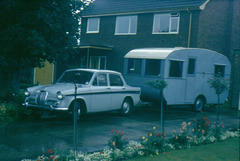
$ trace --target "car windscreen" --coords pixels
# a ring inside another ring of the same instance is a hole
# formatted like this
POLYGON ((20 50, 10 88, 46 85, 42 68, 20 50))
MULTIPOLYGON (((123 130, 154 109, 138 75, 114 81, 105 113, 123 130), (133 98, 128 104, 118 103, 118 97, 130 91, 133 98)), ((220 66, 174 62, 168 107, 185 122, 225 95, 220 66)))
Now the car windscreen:
POLYGON ((90 81, 92 77, 93 73, 85 71, 69 71, 67 72, 66 72, 61 76, 57 82, 58 83, 72 83, 85 84, 85 85, 89 84, 90 81))

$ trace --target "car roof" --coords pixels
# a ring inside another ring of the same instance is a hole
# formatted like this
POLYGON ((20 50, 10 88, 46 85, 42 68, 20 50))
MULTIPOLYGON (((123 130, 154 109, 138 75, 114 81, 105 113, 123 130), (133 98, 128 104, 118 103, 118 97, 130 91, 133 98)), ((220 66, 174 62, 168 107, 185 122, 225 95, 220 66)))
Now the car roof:
POLYGON ((82 68, 78 68, 76 69, 72 69, 66 70, 66 72, 69 71, 84 71, 96 73, 102 73, 103 72, 108 73, 121 74, 121 73, 116 71, 110 70, 95 69, 88 69, 82 68))

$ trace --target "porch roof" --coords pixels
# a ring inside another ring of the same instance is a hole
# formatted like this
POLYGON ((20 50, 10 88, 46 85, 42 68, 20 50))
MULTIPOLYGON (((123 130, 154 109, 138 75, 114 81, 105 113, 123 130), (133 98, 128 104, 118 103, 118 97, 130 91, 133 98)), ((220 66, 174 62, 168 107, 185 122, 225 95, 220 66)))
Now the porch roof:
POLYGON ((95 45, 82 45, 74 47, 74 49, 92 49, 107 50, 112 50, 113 47, 109 46, 105 46, 95 45))

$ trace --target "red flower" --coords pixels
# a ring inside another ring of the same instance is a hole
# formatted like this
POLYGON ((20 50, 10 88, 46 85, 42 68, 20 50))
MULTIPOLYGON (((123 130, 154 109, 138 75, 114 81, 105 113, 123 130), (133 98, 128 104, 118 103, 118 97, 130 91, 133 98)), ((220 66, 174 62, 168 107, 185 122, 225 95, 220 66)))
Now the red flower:
POLYGON ((110 132, 112 133, 116 130, 114 129, 110 132))
POLYGON ((195 122, 197 122, 195 118, 194 121, 195 122))
POLYGON ((165 155, 166 155, 166 152, 161 153, 165 155))
POLYGON ((53 160, 55 157, 56 156, 52 156, 48 159, 52 160, 51 159, 53 160))
POLYGON ((52 154, 54 152, 52 151, 54 150, 50 149, 49 148, 48 153, 52 154))
POLYGON ((124 132, 122 130, 120 135, 123 136, 124 132))
POLYGON ((101 155, 103 152, 100 152, 101 155))

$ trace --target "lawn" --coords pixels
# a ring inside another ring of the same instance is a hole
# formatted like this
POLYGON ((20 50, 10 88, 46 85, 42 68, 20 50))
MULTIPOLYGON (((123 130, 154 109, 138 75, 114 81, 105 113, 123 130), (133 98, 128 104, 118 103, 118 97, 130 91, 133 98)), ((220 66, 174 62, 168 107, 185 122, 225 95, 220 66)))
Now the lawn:
POLYGON ((221 142, 217 142, 209 144, 197 146, 190 149, 188 149, 172 151, 170 153, 166 153, 148 157, 135 158, 127 161, 239 161, 240 157, 239 145, 240 143, 240 137, 236 137, 238 138, 232 138, 221 142))

